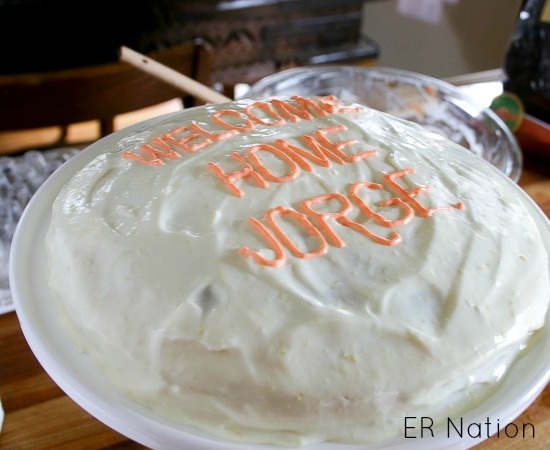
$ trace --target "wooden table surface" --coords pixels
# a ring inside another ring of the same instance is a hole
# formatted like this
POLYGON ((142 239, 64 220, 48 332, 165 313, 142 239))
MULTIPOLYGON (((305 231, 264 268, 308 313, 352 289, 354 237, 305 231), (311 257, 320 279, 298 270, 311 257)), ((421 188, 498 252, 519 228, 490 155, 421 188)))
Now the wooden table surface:
MULTIPOLYGON (((22 333, 15 312, 0 316, 0 396, 5 413, 4 425, 0 435, 0 449, 143 449, 142 445, 135 443, 104 425, 87 413, 60 390, 38 363, 28 346, 22 333)), ((480 444, 475 448, 484 449, 506 448, 511 449, 543 449, 550 448, 550 387, 549 385, 536 401, 518 418, 513 422, 519 425, 526 423, 533 424, 535 431, 535 438, 524 437, 509 438, 503 435, 499 438, 494 437, 480 444)), ((540 160, 525 155, 524 170, 519 183, 550 218, 550 161, 540 160)))

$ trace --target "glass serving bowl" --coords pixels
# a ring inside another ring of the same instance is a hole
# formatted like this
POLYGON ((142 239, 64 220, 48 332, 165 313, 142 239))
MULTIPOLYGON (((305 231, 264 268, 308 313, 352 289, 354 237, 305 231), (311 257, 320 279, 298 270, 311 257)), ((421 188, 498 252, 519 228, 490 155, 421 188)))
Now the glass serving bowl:
POLYGON ((307 66, 283 71, 264 78, 256 83, 245 93, 244 97, 257 99, 280 96, 315 96, 334 95, 343 101, 354 102, 415 122, 433 131, 439 132, 459 144, 469 149, 495 166, 513 180, 517 182, 521 174, 522 166, 522 153, 513 133, 493 111, 481 105, 452 85, 437 79, 417 73, 391 68, 375 68, 355 66, 307 66))

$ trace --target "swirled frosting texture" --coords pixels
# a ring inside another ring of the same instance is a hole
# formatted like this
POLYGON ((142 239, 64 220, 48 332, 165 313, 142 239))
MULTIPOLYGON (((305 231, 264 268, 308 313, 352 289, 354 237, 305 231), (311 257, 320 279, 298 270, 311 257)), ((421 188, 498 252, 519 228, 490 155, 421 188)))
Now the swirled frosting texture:
POLYGON ((322 441, 361 443, 401 435, 405 415, 446 417, 479 400, 503 375, 533 332, 544 325, 549 294, 548 257, 538 230, 512 184, 479 158, 458 146, 415 125, 357 105, 340 105, 333 99, 315 103, 319 108, 286 98, 286 113, 280 103, 243 101, 200 108, 170 116, 121 140, 77 173, 56 199, 46 244, 49 254, 49 283, 63 309, 68 330, 116 388, 165 417, 238 441, 298 445, 322 441), (316 143, 325 149, 315 154, 316 143))

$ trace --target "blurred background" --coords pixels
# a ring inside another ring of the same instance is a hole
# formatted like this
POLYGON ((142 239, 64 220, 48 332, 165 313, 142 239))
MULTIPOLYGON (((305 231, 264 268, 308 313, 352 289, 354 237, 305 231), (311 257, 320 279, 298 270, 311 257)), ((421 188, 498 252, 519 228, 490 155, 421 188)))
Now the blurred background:
POLYGON ((380 44, 380 52, 376 64, 410 70, 441 78, 503 67, 505 53, 515 26, 523 0, 374 0, 365 2, 363 9, 362 33, 369 36, 380 44))
MULTIPOLYGON (((132 86, 135 91, 101 91, 109 81, 100 86, 91 79, 119 69, 105 65, 117 63, 120 44, 154 56, 162 62, 190 75, 232 97, 259 79, 286 68, 307 65, 333 64, 376 65, 405 69, 440 78, 502 68, 505 55, 523 0, 231 0, 209 1, 175 0, 96 0, 92 2, 77 2, 66 0, 0 0, 0 125, 0 131, 45 127, 49 120, 63 126, 62 134, 52 132, 49 142, 54 145, 62 141, 89 140, 143 118, 141 114, 120 119, 120 115, 179 96, 175 90, 137 102, 134 93, 139 84, 142 95, 162 89, 158 84, 149 85, 143 80, 113 78, 112 84, 132 86), (101 122, 93 127, 67 127, 71 114, 77 123, 91 118, 82 113, 82 109, 92 110, 101 122), (204 53, 183 51, 178 55, 178 47, 197 40, 208 50, 210 58, 205 60, 204 53), (97 92, 90 103, 77 96, 87 89, 97 92), (58 81, 87 76, 87 81, 73 84, 58 81), (30 108, 41 118, 27 123, 30 108), (78 111, 67 106, 76 99, 83 105, 78 111), (98 110, 92 101, 105 103, 104 111, 98 110), (50 117, 55 100, 57 117, 50 117), (60 106, 66 106, 66 116, 61 116, 60 106), (110 105, 111 100, 117 96, 118 105, 110 105), (112 117, 117 116, 117 122, 107 123, 112 117)), ((34 145, 31 134, 0 134, 0 154, 34 145)))

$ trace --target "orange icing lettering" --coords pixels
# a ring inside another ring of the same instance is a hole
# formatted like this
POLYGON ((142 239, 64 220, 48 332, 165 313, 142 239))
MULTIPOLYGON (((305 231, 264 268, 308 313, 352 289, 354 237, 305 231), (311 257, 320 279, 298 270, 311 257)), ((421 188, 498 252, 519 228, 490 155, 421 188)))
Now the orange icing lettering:
POLYGON ((312 166, 303 158, 306 158, 323 167, 331 167, 331 163, 319 147, 312 147, 313 153, 292 145, 286 141, 278 138, 274 143, 276 147, 285 151, 305 170, 310 172, 313 171, 312 166))
MULTIPOLYGON (((252 131, 256 126, 254 122, 267 126, 273 127, 282 125, 289 121, 310 120, 314 119, 313 113, 323 117, 329 114, 353 112, 360 108, 340 107, 343 103, 333 96, 328 96, 311 99, 293 96, 296 105, 280 100, 274 99, 269 102, 256 102, 245 107, 244 112, 240 112, 236 110, 222 110, 214 112, 210 119, 212 124, 216 124, 227 130, 222 132, 212 132, 197 123, 193 122, 186 126, 179 127, 151 140, 149 144, 143 144, 140 148, 144 156, 133 155, 126 151, 122 153, 122 157, 153 166, 159 166, 164 164, 160 157, 171 159, 178 158, 178 154, 171 149, 170 145, 188 153, 192 153, 203 149, 216 142, 244 133, 252 131), (241 120, 234 123, 224 120, 224 116, 235 117, 241 120), (255 109, 262 110, 261 116, 255 113, 255 109), (157 149, 153 145, 161 146, 166 151, 157 149), (191 133, 183 136, 176 136, 186 132, 191 133)), ((316 163, 330 168, 330 163, 323 154, 340 164, 344 162, 355 162, 369 156, 376 155, 375 151, 363 152, 350 156, 345 155, 341 150, 355 141, 346 141, 337 143, 331 142, 326 135, 333 129, 329 128, 316 134, 317 140, 310 136, 303 137, 306 143, 320 158, 316 163), (333 148, 333 152, 329 152, 329 148, 333 148)), ((311 166, 302 158, 296 156, 301 153, 294 150, 292 156, 304 170, 311 171, 311 166)), ((286 146, 286 151, 291 148, 286 146)))
POLYGON ((338 221, 348 215, 352 208, 352 206, 346 197, 337 193, 332 193, 315 197, 301 202, 300 206, 304 211, 317 219, 321 228, 326 234, 333 245, 340 248, 345 246, 344 241, 336 235, 336 234, 330 227, 327 221, 330 217, 338 221), (333 199, 339 201, 343 207, 340 211, 328 213, 319 213, 312 209, 312 204, 329 201, 333 199))
POLYGON ((238 197, 244 197, 244 192, 234 183, 238 180, 249 178, 255 182, 260 188, 266 188, 268 184, 252 167, 242 156, 237 153, 233 153, 230 157, 234 160, 242 163, 244 167, 240 170, 226 174, 221 167, 214 163, 210 162, 208 166, 209 171, 211 172, 221 180, 227 188, 229 192, 238 197))
POLYGON ((343 153, 341 149, 357 143, 356 139, 337 142, 331 142, 326 135, 330 133, 340 132, 347 130, 347 127, 343 125, 340 125, 318 130, 314 133, 319 142, 325 145, 346 162, 354 163, 367 157, 379 155, 376 150, 365 151, 349 156, 343 153))
POLYGON ((278 267, 282 265, 286 262, 286 255, 281 245, 263 224, 254 218, 249 218, 248 221, 252 228, 261 235, 270 246, 275 253, 275 259, 269 260, 262 256, 258 253, 245 246, 241 247, 239 251, 244 257, 251 257, 259 264, 272 267, 278 267))
POLYGON ((397 205, 403 208, 403 214, 401 218, 393 220, 386 219, 381 215, 375 212, 368 206, 364 202, 357 192, 362 188, 368 188, 378 190, 383 189, 383 186, 377 183, 367 182, 357 182, 352 185, 350 189, 350 196, 355 202, 359 208, 364 214, 373 219, 379 224, 386 227, 394 227, 406 224, 414 218, 414 211, 410 206, 398 198, 394 198, 378 203, 379 206, 383 207, 397 205))
POLYGON ((391 239, 384 238, 375 234, 362 225, 358 223, 351 221, 348 217, 343 217, 337 220, 343 225, 350 228, 355 230, 368 237, 374 242, 383 245, 389 246, 393 246, 399 244, 402 240, 401 236, 395 232, 391 232, 391 239))
POLYGON ((342 101, 338 100, 336 96, 330 95, 332 96, 327 96, 319 98, 319 102, 323 105, 323 107, 327 112, 332 114, 337 113, 341 113, 356 112, 360 111, 360 107, 340 107, 343 103, 342 101))
POLYGON ((353 221, 347 217, 352 208, 352 206, 348 199, 343 195, 338 193, 331 193, 312 198, 301 203, 301 207, 308 213, 317 218, 323 231, 328 235, 335 246, 340 248, 345 246, 344 241, 337 236, 328 224, 327 219, 332 217, 339 223, 344 226, 359 232, 368 237, 375 242, 384 245, 390 246, 395 245, 401 242, 401 237, 398 233, 392 232, 392 239, 383 238, 375 234, 362 225, 353 221), (330 199, 336 199, 344 206, 339 212, 329 213, 318 213, 311 208, 312 203, 332 200, 330 199))
POLYGON ((208 131, 203 129, 201 126, 194 122, 193 122, 187 127, 190 129, 196 131, 200 134, 205 136, 210 139, 214 142, 218 142, 219 141, 239 134, 239 131, 235 129, 231 129, 228 131, 221 133, 212 133, 208 131))
POLYGON ((254 123, 246 117, 243 113, 233 110, 221 110, 213 114, 212 120, 223 127, 231 130, 235 130, 242 133, 252 131, 255 127, 254 123), (222 116, 228 115, 244 119, 244 122, 242 126, 239 126, 231 124, 222 120, 222 116))
MULTIPOLYGON (((240 252, 246 256, 252 256, 261 265, 278 266, 284 264, 284 252, 277 238, 298 258, 311 258, 321 256, 328 252, 328 244, 323 236, 323 232, 332 246, 341 248, 345 247, 345 243, 335 232, 329 224, 329 219, 334 220, 343 226, 354 230, 366 236, 375 243, 387 246, 394 246, 402 242, 402 236, 393 230, 387 238, 376 234, 361 224, 352 220, 348 217, 353 208, 352 204, 347 197, 339 193, 329 193, 302 201, 299 205, 305 214, 281 206, 271 209, 266 215, 268 225, 274 230, 275 236, 264 226, 254 219, 249 219, 255 230, 262 235, 276 253, 276 260, 263 260, 261 256, 244 247, 240 252), (299 249, 285 231, 276 223, 275 217, 288 215, 304 228, 307 234, 316 238, 319 242, 319 249, 309 252, 304 252, 299 249), (315 210, 314 206, 323 203, 327 204, 331 201, 339 202, 338 210, 324 213, 315 210), (308 215, 317 222, 320 230, 310 222, 308 215)), ((380 184, 372 182, 362 181, 352 184, 349 191, 350 197, 364 214, 380 225, 391 228, 408 224, 415 217, 415 208, 420 217, 428 218, 437 210, 449 211, 451 206, 445 206, 433 208, 424 208, 414 197, 429 192, 432 188, 428 186, 420 186, 414 189, 406 190, 395 182, 393 178, 401 178, 410 173, 415 173, 414 169, 404 169, 385 175, 384 180, 408 202, 412 203, 412 207, 400 198, 396 197, 377 203, 381 207, 397 206, 403 210, 399 218, 390 220, 375 212, 365 203, 358 193, 360 189, 367 189, 380 190, 385 188, 380 184)), ((464 209, 465 205, 461 201, 453 206, 458 209, 464 209)))
POLYGON ((269 211, 266 215, 268 222, 283 244, 290 250, 292 254, 299 258, 306 259, 322 256, 328 252, 328 245, 320 232, 308 219, 304 214, 295 211, 291 209, 280 206, 269 211), (303 252, 299 249, 297 247, 275 221, 275 217, 284 215, 292 216, 298 223, 302 225, 308 234, 316 238, 319 242, 319 247, 316 251, 308 252, 303 252))
POLYGON ((320 107, 311 99, 301 97, 297 96, 293 96, 291 99, 298 103, 302 109, 306 111, 310 110, 319 115, 324 116, 328 115, 330 113, 326 109, 326 104, 321 106, 325 106, 325 109, 320 107))
POLYGON ((200 135, 194 133, 183 137, 178 139, 173 136, 190 130, 186 127, 181 127, 176 129, 162 135, 162 140, 169 142, 177 147, 182 149, 187 152, 190 153, 197 151, 206 147, 214 142, 210 139, 204 139, 196 144, 189 145, 188 142, 192 141, 201 137, 200 135))
POLYGON ((131 159, 147 165, 157 166, 166 164, 159 158, 161 157, 171 159, 176 159, 181 157, 181 155, 175 151, 158 137, 154 137, 151 142, 153 144, 157 144, 164 149, 160 150, 148 144, 141 144, 140 149, 148 158, 137 155, 127 151, 122 152, 122 158, 127 159, 131 159))
MULTIPOLYGON (((433 188, 430 186, 419 186, 408 191, 398 184, 394 179, 397 178, 402 178, 406 175, 415 173, 414 168, 409 168, 390 173, 385 175, 384 179, 390 187, 394 190, 409 203, 410 203, 420 216, 426 218, 431 216, 436 211, 440 211, 450 210, 451 206, 441 206, 429 208, 425 208, 416 198, 417 195, 429 193, 433 188)), ((463 203, 459 203, 453 207, 460 209, 464 209, 463 203)))
POLYGON ((299 169, 297 163, 292 160, 289 156, 279 149, 267 144, 259 144, 249 148, 247 155, 250 160, 256 165, 257 169, 265 179, 280 183, 289 181, 295 179, 299 173, 299 169), (290 169, 290 173, 285 176, 276 176, 263 164, 257 155, 258 151, 265 151, 273 154, 286 163, 290 169))
POLYGON ((268 126, 279 126, 285 124, 286 122, 272 107, 270 104, 263 102, 257 102, 253 104, 246 107, 245 110, 246 114, 253 120, 263 125, 268 126), (276 120, 273 122, 268 122, 259 117, 251 111, 256 108, 262 109, 267 112, 271 116, 276 120))
POLYGON ((313 119, 313 116, 306 110, 300 109, 286 102, 274 99, 270 101, 286 118, 292 122, 296 122, 300 120, 300 119, 309 120, 313 119))
MULTIPOLYGON (((334 161, 339 164, 344 164, 344 160, 342 158, 331 151, 330 148, 323 147, 314 137, 307 135, 303 135, 302 139, 306 144, 315 154, 324 159, 326 159, 324 155, 330 158, 334 161)), ((330 167, 330 160, 328 167, 330 167)), ((305 154, 302 155, 305 156, 305 154)))
POLYGON ((424 89, 427 94, 432 97, 434 97, 437 95, 438 91, 435 87, 427 85, 428 86, 424 86, 424 89))

